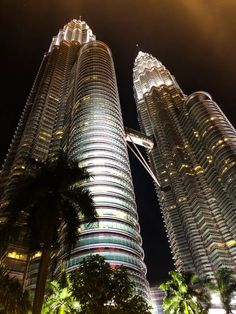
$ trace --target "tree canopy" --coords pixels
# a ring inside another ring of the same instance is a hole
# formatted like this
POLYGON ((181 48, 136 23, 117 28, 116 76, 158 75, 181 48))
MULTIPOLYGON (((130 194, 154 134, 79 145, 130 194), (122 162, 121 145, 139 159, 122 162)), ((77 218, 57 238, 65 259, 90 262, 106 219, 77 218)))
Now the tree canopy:
POLYGON ((150 309, 143 297, 135 293, 133 284, 126 269, 122 266, 113 269, 109 264, 105 262, 104 258, 98 255, 91 255, 83 261, 78 269, 70 273, 68 278, 70 283, 65 284, 66 282, 65 277, 58 281, 62 289, 64 289, 66 285, 72 293, 72 297, 78 302, 79 306, 77 305, 76 313, 87 314, 92 314, 96 313, 103 314, 151 314, 150 309))

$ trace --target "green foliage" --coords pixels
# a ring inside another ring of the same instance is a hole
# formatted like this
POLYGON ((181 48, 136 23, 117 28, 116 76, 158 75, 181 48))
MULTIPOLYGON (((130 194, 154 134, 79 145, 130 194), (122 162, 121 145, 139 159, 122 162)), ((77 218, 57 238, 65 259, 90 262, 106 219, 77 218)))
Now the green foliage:
POLYGON ((92 256, 84 260, 80 265, 79 269, 73 272, 71 278, 73 289, 73 293, 76 298, 80 303, 83 311, 86 311, 83 313, 96 313, 93 311, 97 311, 97 313, 103 313, 100 311, 104 310, 105 305, 112 299, 113 289, 111 277, 112 275, 112 270, 109 264, 105 262, 101 256, 97 255, 96 256, 92 256))
POLYGON ((211 290, 219 292, 223 306, 226 312, 226 314, 228 314, 232 313, 231 304, 230 306, 233 296, 234 292, 236 292, 236 275, 233 271, 229 269, 224 267, 224 268, 219 269, 217 273, 216 274, 216 283, 212 282, 208 283, 208 285, 211 290))
POLYGON ((189 273, 179 273, 172 270, 169 274, 171 278, 166 282, 160 285, 160 289, 164 291, 166 295, 163 300, 163 307, 166 314, 183 314, 181 313, 190 314, 194 314, 207 313, 209 306, 209 298, 208 294, 206 290, 200 283, 197 276, 193 274, 189 273))
POLYGON ((143 298, 139 295, 134 295, 126 300, 124 299, 118 303, 114 303, 115 305, 110 307, 108 313, 115 314, 150 314, 151 312, 150 313, 151 308, 143 298))
POLYGON ((1 264, 0 265, 0 313, 5 314, 25 314, 30 313, 31 307, 32 309, 32 304, 29 292, 27 291, 23 291, 22 287, 20 283, 17 279, 13 278, 10 277, 8 272, 5 267, 1 264))
POLYGON ((69 279, 69 277, 64 271, 59 281, 53 281, 49 282, 48 287, 49 292, 47 293, 49 294, 44 303, 42 311, 42 314, 65 313, 76 313, 76 311, 79 311, 80 305, 79 307, 79 302, 76 301, 72 294, 72 292, 71 287, 72 289, 71 283, 69 279))
POLYGON ((94 314, 94 313, 115 314, 146 314, 150 313, 149 307, 145 301, 141 296, 134 294, 133 285, 126 270, 123 266, 113 269, 111 268, 109 264, 105 262, 104 258, 98 255, 92 255, 84 260, 77 271, 72 272, 70 276, 72 284, 73 295, 77 299, 81 306, 79 313, 94 314))

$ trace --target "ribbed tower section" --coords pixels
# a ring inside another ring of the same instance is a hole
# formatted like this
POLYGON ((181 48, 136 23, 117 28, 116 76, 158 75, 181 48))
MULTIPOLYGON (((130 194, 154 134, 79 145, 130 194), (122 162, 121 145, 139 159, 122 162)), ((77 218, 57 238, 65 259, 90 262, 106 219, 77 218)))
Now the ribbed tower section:
POLYGON ((78 20, 72 20, 60 30, 57 36, 53 37, 49 50, 44 56, 27 101, 6 158, 3 165, 0 177, 0 187, 6 189, 6 184, 11 184, 11 179, 20 174, 24 168, 23 160, 28 156, 43 160, 60 149, 63 138, 64 131, 66 103, 69 88, 68 79, 70 75, 72 67, 77 59, 79 49, 81 45, 95 39, 91 30, 85 22, 78 20))
POLYGON ((135 62, 133 75, 135 96, 140 127, 145 134, 154 136, 156 144, 152 151, 147 153, 150 164, 160 183, 162 188, 167 190, 165 193, 157 187, 156 188, 166 227, 173 256, 178 270, 183 269, 194 271, 194 265, 184 224, 183 219, 187 221, 192 219, 191 210, 186 201, 186 193, 181 178, 177 175, 178 167, 184 170, 185 160, 184 152, 179 148, 184 146, 180 132, 176 127, 177 119, 177 108, 183 105, 184 96, 171 73, 156 59, 147 53, 139 52, 135 62), (176 165, 176 156, 178 160, 176 165))
MULTIPOLYGON (((205 186, 205 193, 213 219, 212 224, 212 230, 216 230, 208 237, 207 249, 212 261, 213 268, 218 269, 222 266, 228 267, 236 271, 236 131, 217 104, 214 102, 209 94, 205 92, 195 92, 187 98, 180 116, 180 122, 185 131, 186 136, 191 144, 192 150, 198 162, 198 175, 199 179, 205 186)), ((207 225, 203 224, 203 231, 207 225)))
MULTIPOLYGON (((65 128, 67 117, 67 101, 70 85, 71 70, 78 58, 78 53, 81 45, 96 39, 90 28, 84 21, 77 20, 73 20, 65 25, 53 39, 48 52, 45 53, 18 125, 0 175, 0 190, 6 195, 14 184, 14 179, 24 171, 25 167, 24 161, 28 156, 40 160, 45 160, 48 156, 52 157, 62 147, 65 140, 65 128)), ((28 261, 25 249, 21 243, 16 243, 9 246, 5 261, 14 276, 20 279, 25 278, 28 261)), ((32 258, 29 269, 29 287, 31 287, 31 283, 35 283, 35 277, 37 274, 38 258, 32 258)), ((2 217, 0 212, 0 226, 6 217, 2 217)))
POLYGON ((99 41, 92 41, 81 48, 74 75, 75 79, 73 93, 74 97, 71 109, 71 116, 68 147, 69 155, 72 159, 78 160, 80 167, 85 167, 91 175, 91 180, 84 185, 92 193, 98 215, 98 222, 88 226, 82 224, 80 239, 70 258, 66 263, 66 268, 72 271, 86 257, 91 254, 100 254, 113 266, 123 265, 130 271, 138 289, 147 297, 148 287, 145 277, 146 269, 143 261, 144 255, 141 245, 141 239, 134 193, 126 145, 124 127, 122 119, 115 73, 111 52, 107 45, 99 41))
POLYGON ((231 143, 235 141, 235 131, 218 107, 207 93, 198 92, 186 97, 168 70, 157 60, 147 53, 139 52, 135 62, 133 75, 134 83, 134 89, 140 127, 145 134, 154 136, 156 145, 152 151, 147 152, 150 164, 161 185, 161 189, 156 187, 159 200, 173 256, 177 270, 193 271, 202 277, 214 278, 216 271, 222 267, 228 267, 235 270, 235 234, 236 226, 234 198, 235 194, 235 187, 232 173, 230 178, 221 178, 223 169, 227 168, 224 172, 231 171, 236 175, 234 168, 235 146, 231 143), (219 151, 219 147, 224 150, 219 151))
MULTIPOLYGON (((146 267, 143 261, 144 255, 141 243, 140 230, 128 157, 114 67, 110 49, 103 43, 96 40, 91 30, 85 22, 78 20, 73 20, 65 26, 53 39, 48 52, 45 55, 18 127, 1 174, 0 179, 6 194, 14 182, 14 177, 19 175, 25 170, 24 158, 29 156, 41 160, 52 157, 61 149, 67 151, 71 159, 77 160, 80 167, 86 167, 91 174, 92 179, 83 185, 92 192, 99 218, 97 223, 88 226, 81 225, 81 236, 75 249, 69 258, 62 247, 58 254, 58 270, 63 266, 70 271, 78 267, 83 258, 91 254, 100 254, 114 266, 123 264, 128 269, 134 280, 137 288, 144 296, 148 298, 148 284, 145 277, 146 267)), ((14 275, 22 279, 28 278, 27 287, 33 290, 36 280, 40 255, 39 253, 29 259, 20 243, 16 243, 9 247, 5 260, 14 275)))

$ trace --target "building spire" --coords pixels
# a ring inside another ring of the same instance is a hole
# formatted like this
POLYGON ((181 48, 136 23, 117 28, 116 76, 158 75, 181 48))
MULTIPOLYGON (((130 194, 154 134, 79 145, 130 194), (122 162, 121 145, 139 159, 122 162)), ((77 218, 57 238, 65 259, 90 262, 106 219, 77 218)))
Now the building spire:
POLYGON ((61 43, 65 41, 68 42, 77 42, 80 44, 84 44, 91 41, 95 40, 96 38, 89 26, 88 26, 86 22, 81 20, 82 16, 79 16, 79 19, 74 19, 68 23, 60 30, 59 31, 58 35, 53 37, 49 50, 49 52, 51 52, 54 46, 60 46, 61 43))

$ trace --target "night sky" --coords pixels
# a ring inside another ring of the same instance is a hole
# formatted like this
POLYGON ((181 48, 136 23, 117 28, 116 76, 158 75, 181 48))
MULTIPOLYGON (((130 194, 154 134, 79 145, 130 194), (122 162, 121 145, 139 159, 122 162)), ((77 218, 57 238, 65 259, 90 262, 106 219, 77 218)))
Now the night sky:
MULTIPOLYGON (((236 125, 235 109, 236 101, 235 85, 236 71, 235 63, 236 51, 236 0, 40 0, 0 0, 1 45, 0 54, 1 70, 0 143, 0 162, 4 160, 8 148, 36 74, 44 52, 48 50, 52 37, 58 33, 58 29, 71 20, 80 16, 87 22, 98 39, 108 44, 112 51, 116 70, 124 121, 126 126, 138 129, 132 83, 132 70, 137 51, 137 42, 142 51, 150 53, 161 61, 172 73, 183 90, 187 94, 200 90, 209 92, 233 124, 236 125)), ((148 268, 148 278, 151 283, 157 283, 165 279, 169 270, 173 267, 170 254, 152 181, 137 161, 131 158, 131 165, 139 214, 145 254, 145 261, 148 268)))

